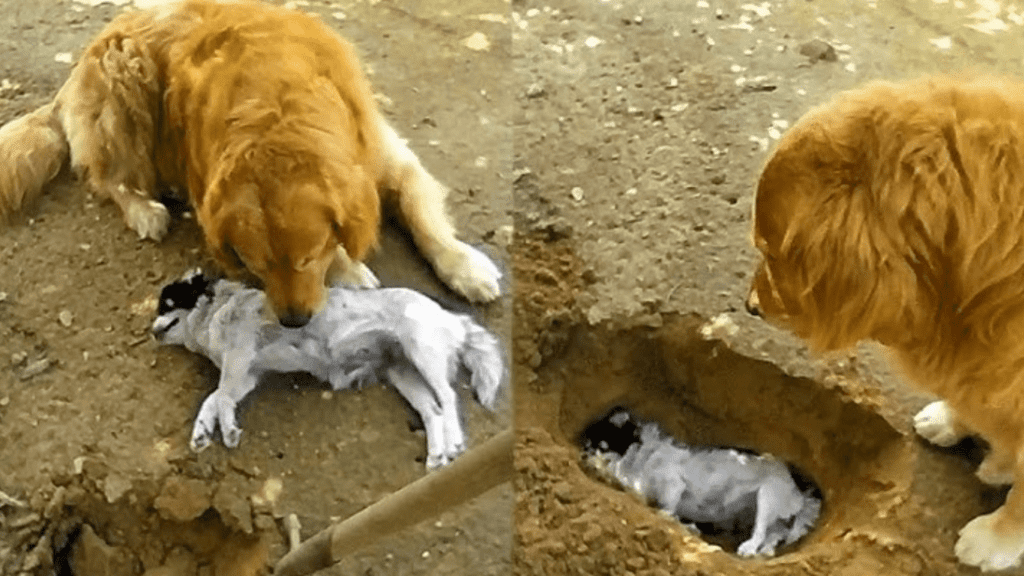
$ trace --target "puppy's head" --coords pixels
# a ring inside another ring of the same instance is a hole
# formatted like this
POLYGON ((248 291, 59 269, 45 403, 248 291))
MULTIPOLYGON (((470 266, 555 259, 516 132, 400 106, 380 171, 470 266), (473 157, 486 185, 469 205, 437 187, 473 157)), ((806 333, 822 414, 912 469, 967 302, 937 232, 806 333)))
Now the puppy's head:
POLYGON ((272 311, 283 326, 296 327, 305 325, 324 305, 329 271, 335 263, 338 248, 344 249, 353 260, 362 259, 375 242, 379 218, 379 208, 375 188, 369 179, 361 178, 340 182, 319 178, 309 178, 292 171, 282 177, 244 180, 227 179, 209 193, 199 217, 213 255, 229 274, 254 276, 265 292, 272 311))
POLYGON ((189 272, 182 278, 165 286, 162 290, 158 301, 157 316, 152 326, 151 330, 155 338, 162 344, 181 344, 185 342, 186 332, 185 318, 195 309, 202 297, 212 297, 212 288, 214 280, 206 276, 199 270, 194 270, 189 272))
POLYGON ((923 316, 931 296, 928 288, 944 284, 942 247, 953 223, 945 209, 950 197, 949 183, 958 181, 943 130, 950 122, 919 102, 900 100, 902 92, 889 85, 879 85, 841 96, 837 101, 808 113, 780 141, 761 174, 754 203, 753 241, 763 258, 757 268, 747 301, 747 309, 794 331, 818 350, 832 350, 846 347, 869 337, 888 344, 907 332, 910 319, 923 316))
POLYGON ((640 427, 638 423, 625 408, 617 406, 599 420, 589 425, 582 434, 581 441, 585 450, 589 453, 604 452, 613 452, 623 456, 630 446, 639 440, 640 427))

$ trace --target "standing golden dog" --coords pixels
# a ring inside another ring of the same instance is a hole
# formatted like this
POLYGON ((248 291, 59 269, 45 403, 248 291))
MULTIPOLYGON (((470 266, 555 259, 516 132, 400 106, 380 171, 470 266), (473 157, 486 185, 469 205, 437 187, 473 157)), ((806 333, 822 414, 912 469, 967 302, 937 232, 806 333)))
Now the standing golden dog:
POLYGON ((986 78, 967 81, 942 77, 897 84, 880 82, 838 96, 833 102, 809 112, 782 138, 761 175, 755 203, 753 239, 764 258, 757 271, 747 308, 788 327, 819 350, 836 350, 870 338, 888 346, 914 381, 943 398, 918 413, 914 424, 922 437, 948 446, 971 432, 987 439, 992 449, 978 471, 979 479, 992 484, 1014 484, 1004 505, 993 513, 975 518, 962 529, 954 551, 961 562, 988 570, 1017 566, 1024 554, 1024 302, 1024 83, 986 78))
POLYGON ((444 206, 446 192, 380 115, 352 47, 316 18, 291 10, 254 3, 217 3, 193 0, 162 10, 129 12, 115 19, 87 48, 53 102, 0 128, 0 216, 8 215, 41 191, 68 157, 94 193, 113 200, 122 211, 126 224, 143 238, 160 239, 168 229, 169 213, 157 199, 157 183, 187 191, 212 254, 229 272, 246 269, 261 280, 274 313, 285 326, 302 326, 325 303, 325 284, 341 281, 375 287, 377 280, 361 261, 376 244, 382 199, 393 203, 416 243, 443 281, 470 300, 490 301, 499 295, 499 270, 484 254, 457 240, 444 206))

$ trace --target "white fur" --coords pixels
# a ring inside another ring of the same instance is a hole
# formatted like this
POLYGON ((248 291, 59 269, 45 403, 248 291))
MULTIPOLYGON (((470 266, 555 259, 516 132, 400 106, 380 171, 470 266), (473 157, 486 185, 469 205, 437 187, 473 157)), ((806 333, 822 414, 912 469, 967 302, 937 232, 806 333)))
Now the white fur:
POLYGON ((468 317, 448 312, 431 299, 408 289, 353 290, 339 287, 331 288, 325 308, 303 328, 286 328, 266 319, 263 311, 266 301, 263 292, 221 279, 213 285, 213 296, 202 295, 192 309, 173 309, 157 317, 153 325, 153 332, 163 344, 178 344, 210 358, 222 371, 218 387, 203 403, 193 429, 191 448, 199 451, 211 443, 215 429, 219 426, 225 446, 236 447, 242 434, 235 417, 236 405, 254 388, 263 372, 309 372, 339 390, 381 379, 388 381, 421 416, 427 435, 427 467, 432 470, 450 462, 467 447, 456 393, 451 384, 461 366, 469 370, 472 389, 482 404, 492 408, 505 373, 499 341, 468 317))
POLYGON ((960 530, 960 536, 955 546, 955 553, 959 561, 965 564, 978 567, 984 572, 1003 570, 1020 566, 1020 560, 1024 553, 1024 534, 997 530, 993 524, 997 516, 993 513, 976 517, 960 530))
POLYGON ((929 404, 917 413, 914 419, 914 426, 917 433, 926 440, 933 444, 943 447, 953 446, 969 434, 969 431, 958 422, 951 407, 945 401, 936 401, 929 404))
POLYGON ((739 523, 741 518, 754 517, 752 536, 739 545, 736 553, 741 556, 773 555, 778 546, 794 542, 809 531, 820 511, 820 500, 801 492, 785 464, 769 456, 743 454, 731 449, 693 448, 680 443, 663 433, 655 423, 642 423, 638 441, 630 445, 623 456, 611 451, 597 450, 598 466, 623 485, 632 489, 667 513, 690 522, 703 522, 730 529, 739 523))
POLYGON ((490 302, 500 295, 500 281, 502 274, 493 261, 482 252, 456 239, 454 227, 444 209, 444 200, 448 191, 423 166, 418 158, 409 148, 407 142, 398 135, 392 127, 382 120, 379 124, 385 161, 384 188, 401 191, 397 197, 398 210, 407 224, 416 245, 432 265, 440 279, 457 292, 474 302, 490 302))

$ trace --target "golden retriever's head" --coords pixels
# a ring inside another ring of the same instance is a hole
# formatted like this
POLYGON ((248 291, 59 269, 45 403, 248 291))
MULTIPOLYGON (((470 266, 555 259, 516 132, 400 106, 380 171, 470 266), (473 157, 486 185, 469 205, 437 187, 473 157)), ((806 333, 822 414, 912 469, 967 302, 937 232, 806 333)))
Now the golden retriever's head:
POLYGON ((960 181, 948 142, 950 121, 943 110, 931 110, 917 102, 901 102, 890 85, 880 85, 842 96, 839 100, 809 113, 782 138, 761 174, 754 203, 753 241, 763 258, 758 265, 747 302, 747 309, 794 331, 818 350, 842 349, 868 337, 891 344, 911 330, 910 321, 925 316, 945 288, 950 273, 942 248, 957 231, 956 219, 950 216, 950 196, 960 181))
POLYGON ((273 167, 263 166, 264 177, 226 178, 208 191, 199 216, 213 255, 228 272, 237 275, 246 271, 258 279, 264 290, 272 312, 282 325, 293 327, 305 325, 323 306, 326 299, 325 285, 338 248, 344 249, 353 260, 361 260, 375 243, 379 219, 379 205, 372 179, 365 177, 355 167, 344 181, 307 177, 293 170, 281 177, 271 178, 264 174, 273 167))

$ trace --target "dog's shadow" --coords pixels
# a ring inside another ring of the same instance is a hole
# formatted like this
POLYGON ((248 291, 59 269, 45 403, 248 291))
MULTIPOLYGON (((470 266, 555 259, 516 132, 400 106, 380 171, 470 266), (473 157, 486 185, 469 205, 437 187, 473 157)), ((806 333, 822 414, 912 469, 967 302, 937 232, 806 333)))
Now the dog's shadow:
MULTIPOLYGON (((966 471, 973 475, 989 451, 989 445, 982 439, 968 436, 956 444, 945 448, 933 445, 922 439, 918 439, 929 449, 953 458, 959 462, 966 471)), ((993 486, 985 484, 978 480, 980 488, 979 501, 986 514, 1002 506, 1006 499, 1010 486, 993 486)))

